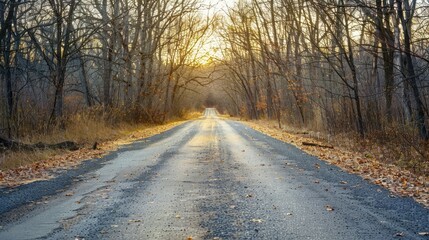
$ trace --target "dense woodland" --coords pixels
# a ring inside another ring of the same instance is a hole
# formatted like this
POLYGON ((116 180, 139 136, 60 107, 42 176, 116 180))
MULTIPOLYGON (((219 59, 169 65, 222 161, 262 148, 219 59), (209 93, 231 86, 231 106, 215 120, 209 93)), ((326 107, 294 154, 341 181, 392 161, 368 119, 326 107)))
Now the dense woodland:
POLYGON ((211 20, 202 14, 200 10, 203 6, 195 0, 46 0, 29 1, 22 0, 0 1, 1 46, 0 55, 1 70, 0 135, 15 138, 24 135, 30 131, 49 131, 53 126, 66 125, 69 116, 86 111, 93 113, 84 116, 101 115, 113 124, 117 121, 137 121, 164 122, 170 116, 179 114, 183 109, 195 107, 195 102, 191 101, 197 86, 202 86, 210 82, 206 75, 200 72, 199 63, 196 58, 200 55, 199 50, 211 31, 211 20))
POLYGON ((364 137, 373 134, 396 134, 411 142, 428 139, 429 63, 429 2, 421 0, 270 0, 263 1, 251 0, 225 1, 229 8, 216 14, 207 14, 205 10, 210 7, 206 1, 194 0, 3 0, 0 4, 0 77, 1 82, 0 115, 0 135, 16 139, 30 131, 47 131, 53 126, 68 127, 64 123, 69 116, 86 111, 91 111, 109 121, 140 121, 163 122, 188 110, 214 105, 232 115, 240 115, 253 119, 268 118, 277 120, 279 125, 285 124, 332 134, 352 132, 364 137), (209 41, 213 55, 207 58, 205 51, 209 41))
POLYGON ((330 0, 316 1, 282 0, 252 1, 239 1, 227 14, 228 19, 220 32, 228 47, 224 49, 224 56, 222 60, 227 67, 230 81, 225 89, 236 104, 235 112, 247 115, 255 119, 267 116, 293 125, 331 133, 346 132, 355 132, 363 137, 375 133, 397 133, 408 137, 428 140, 428 132, 429 68, 429 5, 427 1, 405 0, 330 0))

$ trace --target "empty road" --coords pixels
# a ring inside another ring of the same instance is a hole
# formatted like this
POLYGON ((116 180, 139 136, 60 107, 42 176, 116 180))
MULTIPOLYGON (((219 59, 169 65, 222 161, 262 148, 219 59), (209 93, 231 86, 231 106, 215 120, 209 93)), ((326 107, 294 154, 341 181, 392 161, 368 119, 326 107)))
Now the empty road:
POLYGON ((0 239, 227 239, 429 239, 417 233, 429 231, 429 211, 409 198, 396 197, 384 189, 317 159, 288 144, 278 141, 251 129, 238 122, 217 118, 215 109, 207 109, 202 119, 188 122, 164 133, 126 146, 101 159, 89 160, 76 168, 61 173, 54 179, 32 183, 13 189, 0 189, 0 239))

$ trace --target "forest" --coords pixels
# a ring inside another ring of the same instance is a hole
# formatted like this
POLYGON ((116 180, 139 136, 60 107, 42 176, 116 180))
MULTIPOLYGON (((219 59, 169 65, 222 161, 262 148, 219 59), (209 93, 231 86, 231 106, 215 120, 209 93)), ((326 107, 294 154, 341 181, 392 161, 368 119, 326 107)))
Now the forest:
POLYGON ((412 151, 427 162, 429 87, 429 1, 420 0, 256 0, 219 1, 185 0, 1 0, 0 5, 0 73, 1 88, 0 107, 0 136, 18 140, 31 132, 48 132, 55 128, 66 129, 74 115, 88 117, 114 125, 123 122, 143 122, 162 123, 188 112, 214 106, 223 113, 248 119, 273 119, 281 127, 285 125, 324 133, 330 136, 347 133, 361 139, 374 138, 382 142, 394 139, 407 151, 412 151), (217 4, 228 6, 215 12, 211 10, 217 4))
POLYGON ((73 0, 69 1, 57 0, 38 1, 13 0, 0 2, 1 42, 1 78, 2 88, 0 130, 2 135, 18 139, 30 131, 48 131, 52 128, 61 125, 65 126, 70 116, 89 111, 94 115, 112 123, 123 121, 135 122, 140 121, 163 122, 171 115, 178 114, 185 108, 193 108, 192 102, 186 103, 185 97, 191 98, 196 85, 202 86, 209 83, 208 77, 201 73, 200 64, 195 57, 201 55, 198 51, 211 29, 211 20, 201 15, 199 11, 201 4, 194 0, 179 0, 173 1, 159 0, 116 1, 100 0, 73 0))
POLYGON ((318 128, 332 132, 341 131, 355 131, 361 135, 394 127, 405 128, 416 133, 422 139, 428 140, 427 124, 428 104, 428 4, 416 1, 379 0, 375 1, 277 1, 271 0, 263 3, 256 1, 239 3, 236 7, 230 10, 228 24, 221 32, 227 44, 224 61, 230 75, 230 86, 227 90, 240 107, 235 110, 254 118, 265 116, 272 118, 287 119, 288 123, 318 128))

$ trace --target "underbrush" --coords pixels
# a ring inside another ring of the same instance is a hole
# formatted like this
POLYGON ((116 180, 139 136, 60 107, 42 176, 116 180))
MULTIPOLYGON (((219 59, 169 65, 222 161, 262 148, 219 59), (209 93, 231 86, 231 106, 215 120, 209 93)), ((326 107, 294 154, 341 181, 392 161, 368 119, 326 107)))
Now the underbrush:
MULTIPOLYGON (((391 126, 366 134, 365 138, 360 137, 358 134, 351 132, 338 133, 333 135, 322 132, 313 131, 308 129, 288 126, 283 125, 281 130, 302 137, 316 140, 333 146, 339 148, 354 152, 358 152, 362 154, 367 158, 371 158, 383 163, 396 165, 419 175, 429 176, 429 143, 419 139, 415 130, 412 126, 391 126)), ((268 121, 273 128, 279 129, 275 121, 268 121)))
POLYGON ((355 134, 345 133, 336 135, 332 137, 332 141, 338 146, 347 150, 362 153, 365 157, 374 159, 382 163, 395 165, 419 175, 429 176, 429 147, 428 143, 421 140, 416 136, 411 129, 390 127, 390 128, 378 132, 368 133, 364 139, 355 134))
POLYGON ((390 134, 383 133, 381 137, 379 134, 370 135, 365 139, 356 138, 354 142, 350 143, 347 147, 350 149, 354 149, 364 153, 369 157, 374 158, 381 162, 388 164, 393 164, 419 175, 429 176, 429 151, 428 144, 412 137, 404 135, 400 132, 393 132, 390 134))
POLYGON ((0 158, 0 170, 4 171, 10 169, 14 169, 33 163, 37 162, 41 160, 50 158, 58 154, 61 154, 65 150, 59 150, 45 149, 43 150, 22 151, 20 152, 12 151, 8 151, 4 152, 0 158))

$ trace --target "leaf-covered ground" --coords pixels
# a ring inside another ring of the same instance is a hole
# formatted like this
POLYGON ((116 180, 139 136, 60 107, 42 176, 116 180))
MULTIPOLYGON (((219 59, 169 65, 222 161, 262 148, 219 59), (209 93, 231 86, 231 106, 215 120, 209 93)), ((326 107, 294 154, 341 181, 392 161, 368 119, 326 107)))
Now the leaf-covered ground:
POLYGON ((361 176, 365 179, 388 189, 394 194, 402 196, 408 196, 413 198, 424 206, 429 207, 429 177, 426 175, 418 175, 395 165, 380 161, 374 156, 381 156, 383 153, 381 149, 378 154, 376 148, 371 148, 371 150, 363 151, 359 148, 353 148, 353 146, 343 147, 345 146, 333 146, 333 148, 329 148, 317 146, 309 146, 303 145, 303 142, 318 144, 324 146, 329 146, 330 144, 316 138, 297 134, 293 134, 277 127, 275 122, 265 121, 253 121, 251 122, 243 122, 250 127, 262 132, 272 137, 288 143, 292 144, 308 153, 337 166, 351 173, 357 174, 361 176))
MULTIPOLYGON (((0 186, 14 187, 22 184, 40 180, 48 179, 52 177, 53 173, 74 167, 86 160, 101 157, 111 151, 115 150, 121 145, 129 143, 136 140, 149 137, 166 131, 183 123, 183 121, 175 121, 164 125, 146 126, 137 131, 133 131, 132 133, 124 133, 122 137, 113 141, 109 141, 97 144, 97 148, 95 149, 90 145, 85 146, 76 151, 58 151, 46 154, 51 156, 44 160, 25 165, 15 168, 3 171, 0 170, 0 186)), ((23 154, 33 154, 28 152, 23 154)))

